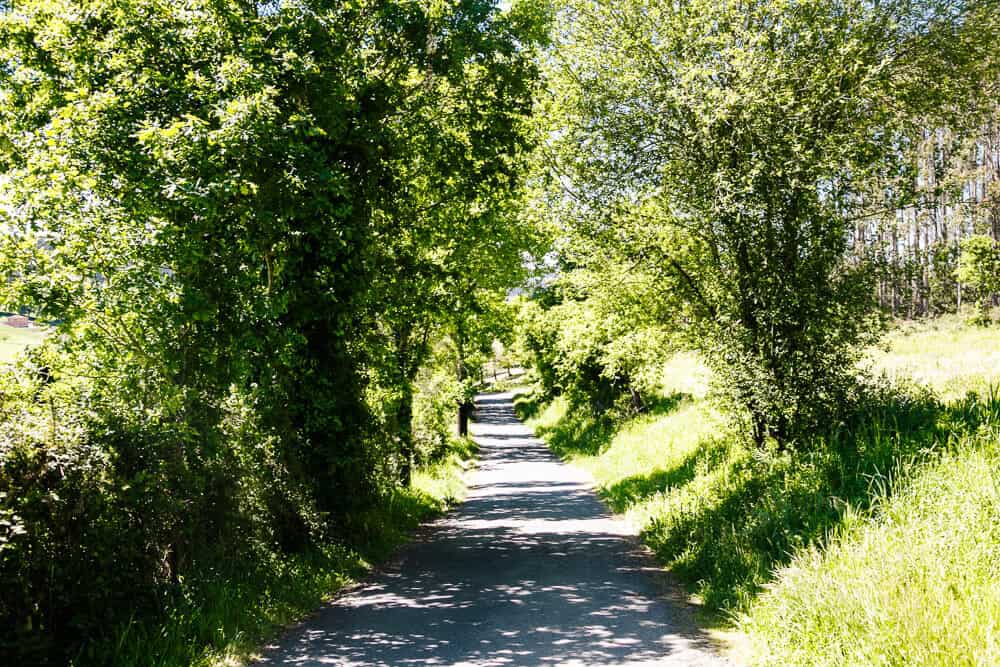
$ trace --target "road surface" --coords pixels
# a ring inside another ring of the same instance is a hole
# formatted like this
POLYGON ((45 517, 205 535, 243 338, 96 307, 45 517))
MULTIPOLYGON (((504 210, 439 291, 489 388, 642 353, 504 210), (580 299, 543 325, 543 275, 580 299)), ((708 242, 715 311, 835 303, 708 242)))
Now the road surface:
POLYGON ((622 521, 611 517, 590 488, 586 475, 556 459, 513 414, 511 393, 479 395, 472 433, 481 448, 480 466, 471 475, 468 499, 453 512, 430 526, 392 562, 361 585, 345 593, 268 649, 261 663, 271 665, 507 666, 512 665, 726 665, 691 619, 690 608, 670 595, 654 566, 622 521))

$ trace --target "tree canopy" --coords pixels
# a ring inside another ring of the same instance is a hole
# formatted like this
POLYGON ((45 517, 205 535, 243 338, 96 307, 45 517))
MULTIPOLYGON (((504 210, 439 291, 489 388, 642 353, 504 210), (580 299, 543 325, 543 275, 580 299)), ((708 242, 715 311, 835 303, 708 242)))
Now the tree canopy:
MULTIPOLYGON (((29 634, 43 625, 53 647, 68 647, 115 615, 131 613, 117 596, 133 588, 151 599, 178 586, 218 546, 252 563, 271 550, 289 552, 347 537, 355 518, 410 475, 415 375, 450 322, 479 309, 486 293, 504 291, 518 282, 522 254, 534 249, 534 235, 517 213, 523 165, 533 140, 527 123, 537 82, 534 46, 545 36, 545 6, 525 1, 501 10, 494 2, 288 1, 28 0, 0 13, 0 262, 3 302, 58 325, 34 359, 36 378, 16 374, 6 380, 33 388, 4 391, 3 415, 23 422, 4 441, 0 489, 16 524, 28 526, 0 562, 4 582, 16 582, 0 604, 3 623, 29 634), (75 590, 75 578, 86 571, 120 572, 100 592, 75 590), (64 455, 72 457, 75 477, 45 478, 34 474, 64 455), (52 513, 45 500, 49 491, 82 499, 52 513), (81 521, 86 536, 62 536, 55 523, 81 521), (74 560, 56 554, 74 550, 66 540, 92 545, 74 560), (62 558, 57 579, 46 583, 48 560, 62 558), (127 552, 128 567, 111 566, 127 552), (51 411, 51 429, 37 425, 51 411)), ((453 396, 426 395, 420 401, 453 401, 453 396)))

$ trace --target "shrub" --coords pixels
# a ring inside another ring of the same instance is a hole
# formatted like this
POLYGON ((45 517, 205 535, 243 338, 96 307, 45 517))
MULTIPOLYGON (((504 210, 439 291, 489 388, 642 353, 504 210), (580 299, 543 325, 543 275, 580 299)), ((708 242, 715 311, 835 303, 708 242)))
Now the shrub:
POLYGON ((273 437, 263 430, 252 407, 254 397, 232 392, 218 408, 219 418, 214 429, 196 429, 164 400, 155 404, 130 401, 99 381, 41 380, 28 376, 25 366, 0 378, 0 625, 12 630, 1 638, 0 651, 13 662, 61 661, 85 640, 96 641, 133 617, 155 618, 178 597, 198 595, 206 572, 257 568, 276 554, 297 552, 326 539, 328 529, 304 480, 288 468, 273 437))
POLYGON ((985 235, 977 235, 963 239, 961 243, 961 253, 956 274, 959 281, 974 289, 978 297, 978 311, 973 320, 978 323, 989 322, 989 309, 993 302, 994 297, 1000 290, 1000 243, 985 235))
POLYGON ((626 412, 638 412, 644 410, 646 400, 657 387, 659 380, 660 360, 666 337, 664 332, 657 326, 631 321, 625 316, 605 310, 597 300, 583 299, 565 301, 546 310, 531 302, 522 310, 521 329, 525 347, 533 355, 533 365, 544 395, 548 397, 563 394, 576 406, 587 406, 592 414, 599 415, 614 409, 626 412))

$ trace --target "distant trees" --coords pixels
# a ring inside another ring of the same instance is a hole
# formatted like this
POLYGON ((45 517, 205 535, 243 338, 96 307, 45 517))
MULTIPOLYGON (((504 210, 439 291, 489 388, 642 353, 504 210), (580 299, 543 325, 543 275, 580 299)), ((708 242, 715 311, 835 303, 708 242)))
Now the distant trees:
POLYGON ((870 258, 850 253, 854 228, 876 208, 896 210, 914 186, 904 143, 931 119, 952 116, 994 72, 986 35, 996 35, 996 8, 990 3, 903 1, 872 4, 858 0, 818 3, 774 1, 608 2, 572 0, 563 5, 547 72, 551 92, 541 117, 550 119, 548 146, 552 176, 548 201, 574 235, 658 277, 669 287, 674 306, 669 323, 708 358, 728 395, 748 418, 751 433, 759 445, 773 439, 783 446, 827 417, 848 399, 855 359, 879 328, 873 310, 876 286, 870 258))
MULTIPOLYGON (((954 127, 942 126, 917 130, 912 141, 908 141, 906 155, 909 162, 907 195, 896 208, 884 208, 858 220, 851 234, 851 253, 857 257, 872 261, 876 267, 878 301, 883 308, 894 316, 910 318, 956 311, 963 305, 979 297, 966 291, 971 286, 958 280, 956 273, 962 240, 974 235, 984 235, 1000 240, 1000 136, 994 107, 979 127, 967 128, 959 120, 954 127)), ((987 99, 995 95, 999 82, 982 92, 987 99)))

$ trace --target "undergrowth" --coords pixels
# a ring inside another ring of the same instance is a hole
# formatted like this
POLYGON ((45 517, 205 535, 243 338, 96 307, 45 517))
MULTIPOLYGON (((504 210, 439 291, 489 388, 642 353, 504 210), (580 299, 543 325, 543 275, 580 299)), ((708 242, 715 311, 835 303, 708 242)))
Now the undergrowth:
POLYGON ((159 618, 127 623, 111 634, 112 638, 86 646, 72 663, 76 665, 156 666, 160 667, 240 665, 253 656, 258 647, 282 629, 307 615, 347 584, 365 574, 402 544, 420 523, 460 501, 465 491, 462 472, 477 451, 472 440, 454 441, 438 460, 415 471, 412 488, 395 490, 378 505, 352 518, 353 541, 350 545, 333 544, 290 557, 271 553, 261 557, 257 569, 247 569, 241 563, 215 564, 202 570, 198 579, 185 582, 185 594, 167 607, 159 618))

